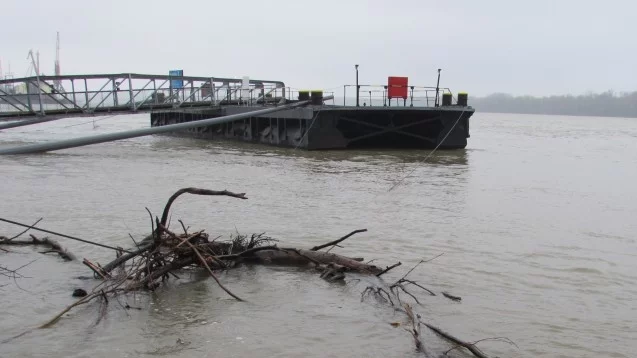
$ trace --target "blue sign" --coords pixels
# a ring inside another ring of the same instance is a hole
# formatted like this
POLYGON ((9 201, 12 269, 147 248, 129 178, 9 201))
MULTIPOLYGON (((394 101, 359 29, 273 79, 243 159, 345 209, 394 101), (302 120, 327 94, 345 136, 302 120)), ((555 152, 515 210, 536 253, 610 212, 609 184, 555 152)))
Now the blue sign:
MULTIPOLYGON (((180 89, 183 88, 183 79, 179 79, 177 80, 171 79, 171 87, 176 89, 180 89)), ((179 77, 183 77, 183 70, 170 70, 169 72, 169 76, 179 77)))

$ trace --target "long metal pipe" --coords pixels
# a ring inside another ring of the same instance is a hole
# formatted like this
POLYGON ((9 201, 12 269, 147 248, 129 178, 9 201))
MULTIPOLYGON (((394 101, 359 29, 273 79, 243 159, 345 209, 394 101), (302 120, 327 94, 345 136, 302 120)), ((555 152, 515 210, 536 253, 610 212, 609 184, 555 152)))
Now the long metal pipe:
POLYGON ((34 119, 28 119, 16 121, 1 123, 0 124, 0 130, 8 129, 13 128, 30 125, 43 123, 55 120, 60 119, 59 117, 38 117, 34 119))
MULTIPOLYGON (((17 147, 6 148, 0 149, 0 155, 39 153, 101 143, 131 138, 163 133, 223 123, 232 121, 271 113, 307 105, 311 101, 302 101, 293 104, 285 105, 238 114, 168 125, 156 127, 145 128, 121 132, 111 133, 52 142, 34 144, 17 147)), ((330 99, 328 95, 324 100, 330 99)))

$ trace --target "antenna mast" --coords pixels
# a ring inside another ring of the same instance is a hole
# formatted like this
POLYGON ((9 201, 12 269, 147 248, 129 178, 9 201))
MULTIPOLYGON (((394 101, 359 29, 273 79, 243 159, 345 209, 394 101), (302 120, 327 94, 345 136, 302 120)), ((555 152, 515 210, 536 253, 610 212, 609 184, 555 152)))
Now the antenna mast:
MULTIPOLYGON (((54 68, 55 76, 61 76, 60 63, 60 38, 59 31, 57 32, 56 47, 56 55, 55 59, 54 68)), ((60 79, 56 79, 52 82, 54 82, 54 88, 59 92, 64 92, 60 79)))

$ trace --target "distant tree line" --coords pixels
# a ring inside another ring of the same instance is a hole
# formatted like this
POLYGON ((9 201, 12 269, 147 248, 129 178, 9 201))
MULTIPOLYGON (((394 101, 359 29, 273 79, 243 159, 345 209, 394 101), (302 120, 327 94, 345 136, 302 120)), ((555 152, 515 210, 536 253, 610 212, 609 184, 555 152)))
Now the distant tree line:
POLYGON ((480 112, 514 113, 595 116, 626 117, 637 117, 637 92, 615 94, 612 90, 597 94, 593 93, 577 96, 567 95, 543 97, 523 96, 513 96, 509 94, 497 93, 484 97, 469 98, 469 104, 480 112))

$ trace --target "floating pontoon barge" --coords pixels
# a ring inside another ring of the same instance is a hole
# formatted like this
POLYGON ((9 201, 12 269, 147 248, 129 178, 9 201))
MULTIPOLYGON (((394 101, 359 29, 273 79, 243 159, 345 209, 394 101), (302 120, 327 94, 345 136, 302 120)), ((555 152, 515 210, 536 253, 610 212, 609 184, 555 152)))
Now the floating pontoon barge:
POLYGON ((229 84, 225 86, 201 88, 211 99, 211 106, 159 110, 151 112, 151 126, 155 127, 254 111, 265 106, 278 106, 310 99, 312 104, 305 106, 238 120, 171 133, 205 139, 227 139, 312 150, 363 148, 433 148, 450 149, 465 148, 469 137, 469 120, 475 110, 467 104, 467 95, 461 92, 455 97, 448 88, 411 86, 406 77, 389 77, 387 85, 376 86, 366 85, 346 85, 343 89, 343 105, 334 104, 334 100, 324 101, 328 94, 321 91, 292 91, 280 82, 270 89, 261 81, 252 82, 246 79, 238 85, 229 84), (353 86, 356 100, 348 103, 347 95, 353 86))

